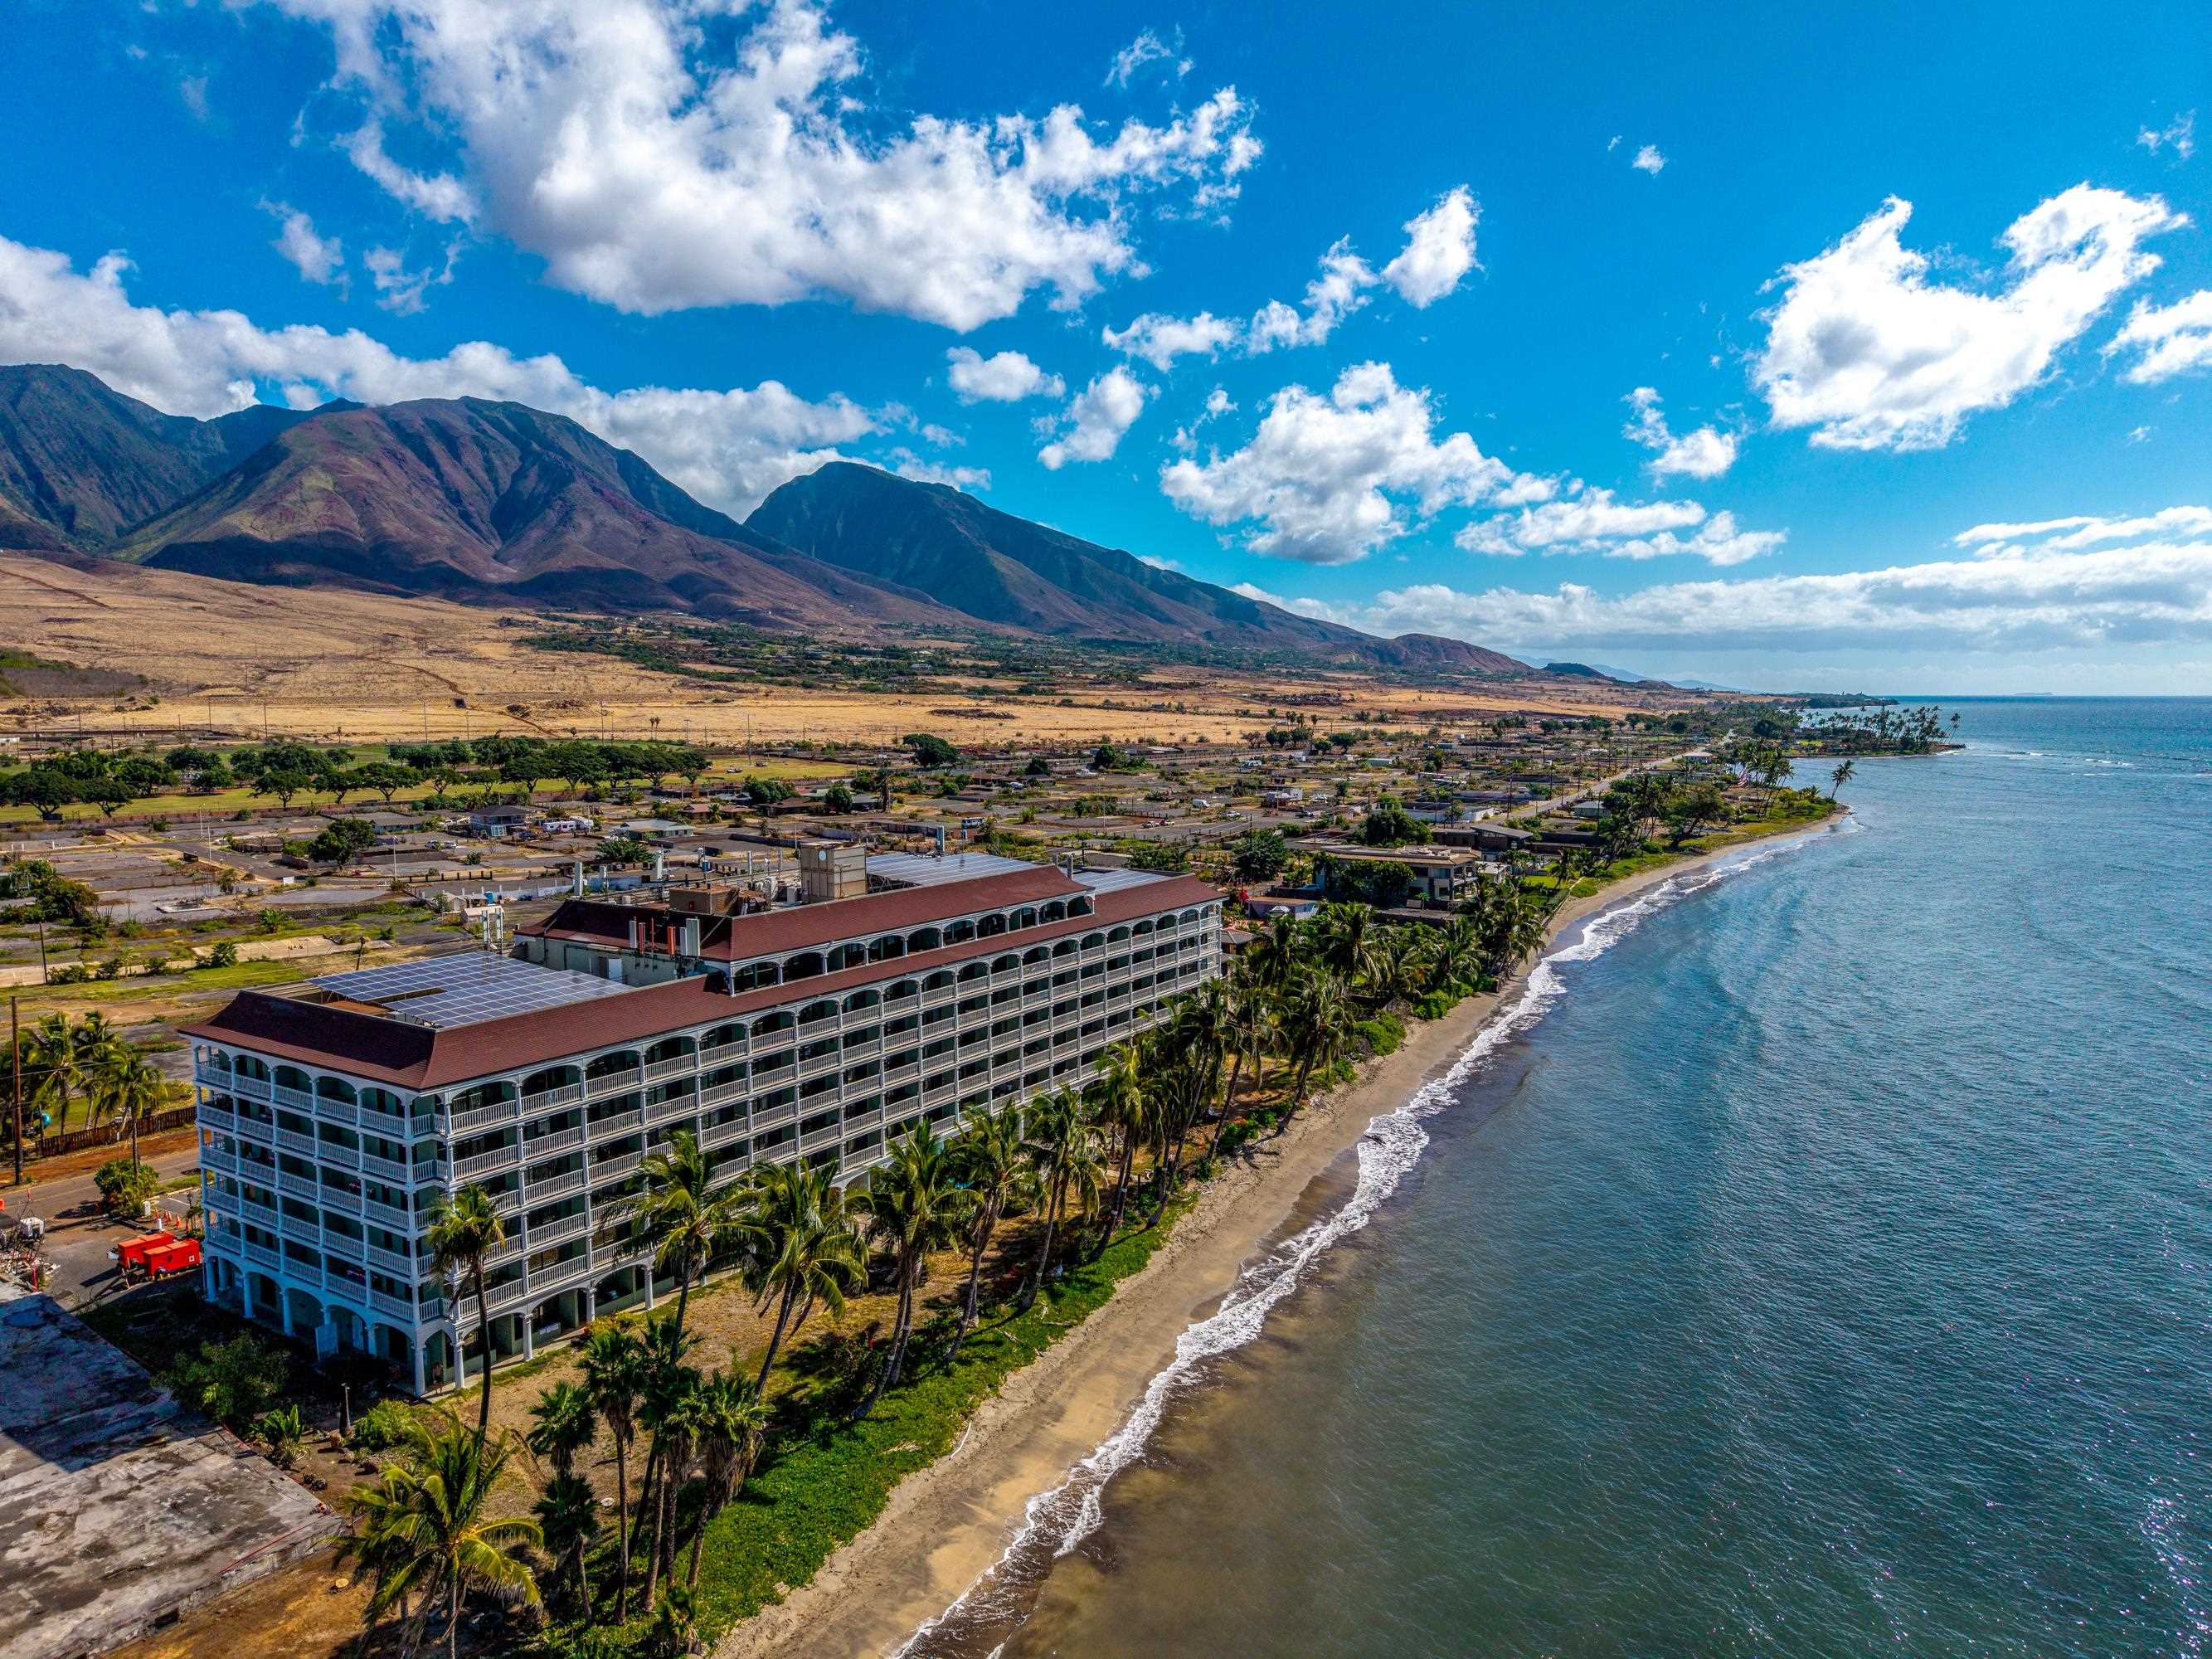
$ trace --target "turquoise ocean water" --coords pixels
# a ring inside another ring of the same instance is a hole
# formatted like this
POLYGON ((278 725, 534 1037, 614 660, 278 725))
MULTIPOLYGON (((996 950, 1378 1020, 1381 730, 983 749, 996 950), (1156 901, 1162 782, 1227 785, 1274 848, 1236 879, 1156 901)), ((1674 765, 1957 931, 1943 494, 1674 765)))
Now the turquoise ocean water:
POLYGON ((1969 748, 1946 757, 1861 763, 1850 826, 1675 885, 1594 925, 1539 970, 1517 1020, 1370 1139, 1222 1312, 1195 1328, 1135 1421, 1062 1492, 1043 1497, 1001 1571, 910 1645, 915 1655, 2019 1656, 2195 1656, 2212 1642, 2212 701, 1948 701, 1969 748))

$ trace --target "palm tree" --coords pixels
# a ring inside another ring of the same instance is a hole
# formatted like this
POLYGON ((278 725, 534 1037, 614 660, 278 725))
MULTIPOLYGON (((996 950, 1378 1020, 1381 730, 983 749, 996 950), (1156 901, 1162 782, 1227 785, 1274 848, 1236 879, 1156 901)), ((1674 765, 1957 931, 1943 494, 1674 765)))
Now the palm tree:
POLYGON ((1345 902, 1326 905, 1318 919, 1317 935, 1320 959, 1349 984, 1370 976, 1376 957, 1378 943, 1372 908, 1364 903, 1345 902))
POLYGON ((593 1330, 586 1340, 580 1358, 584 1389, 599 1420, 605 1424, 614 1443, 617 1475, 617 1556, 618 1565, 617 1622, 628 1620, 629 1557, 627 1451, 635 1434, 641 1398, 643 1365, 641 1346, 632 1334, 614 1326, 593 1330))
POLYGON ((1062 1089, 1033 1102, 1028 1115, 1026 1150, 1045 1191, 1044 1231, 1031 1274, 1023 1291, 1022 1306, 1028 1307, 1042 1288, 1048 1269, 1054 1237, 1061 1214, 1071 1197, 1085 1204, 1095 1202, 1103 1183, 1103 1162, 1098 1152, 1091 1118, 1084 1101, 1072 1092, 1062 1089))
POLYGON ((1479 964, 1480 945, 1478 927, 1471 920, 1462 916, 1437 934, 1428 961, 1427 990, 1438 990, 1466 981, 1468 969, 1479 964))
POLYGON ((1425 928, 1395 927, 1385 932, 1377 941, 1370 967, 1370 985, 1379 1009, 1413 1002, 1419 995, 1427 978, 1431 947, 1425 928))
POLYGON ((744 1277, 761 1309, 772 1298, 778 1302, 777 1320, 755 1385, 764 1392, 768 1376, 786 1335, 798 1328, 817 1300, 833 1315, 842 1311, 845 1290, 865 1279, 862 1247, 846 1214, 844 1198, 824 1170, 770 1164, 757 1170, 752 1184, 744 1277))
POLYGON ((506 1230, 492 1194, 480 1184, 471 1184, 438 1203, 424 1231, 434 1273, 457 1279, 465 1278, 472 1286, 477 1315, 477 1335, 481 1351, 481 1401, 477 1432, 480 1441, 488 1434, 491 1389, 492 1349, 485 1285, 485 1265, 488 1256, 506 1242, 506 1230))
POLYGON ((1248 1053, 1251 1058, 1255 1088, 1260 1085, 1261 1063, 1261 1052, 1272 1027, 1269 990, 1255 978, 1242 976, 1231 989, 1229 1006, 1229 1035, 1235 1053, 1221 1110, 1208 1150, 1209 1158, 1218 1154, 1221 1137, 1233 1112, 1237 1083, 1248 1053))
POLYGON ((158 1114, 167 1097, 169 1085, 165 1077, 137 1048, 118 1042, 93 1051, 85 1060, 88 1094, 94 1121, 111 1120, 128 1129, 133 1167, 140 1166, 138 1136, 141 1121, 158 1114))
POLYGON ((1286 981, 1304 954, 1304 939, 1298 925, 1287 912, 1278 912, 1246 952, 1257 983, 1267 988, 1278 987, 1286 981))
POLYGON ((696 1429, 706 1492, 700 1524, 694 1535, 686 1583, 693 1589, 697 1584, 707 1518, 732 1502, 757 1463, 769 1422, 769 1409, 758 1389, 741 1378, 719 1370, 709 1376, 696 1391, 696 1429))
POLYGON ((556 1563, 563 1563, 572 1579, 580 1612, 588 1620, 592 1610, 586 1552, 600 1529, 598 1498, 587 1480, 564 1471, 552 1477, 534 1508, 545 1549, 556 1563))
POLYGON ((983 1112, 969 1120, 966 1133, 953 1150, 957 1172, 975 1200, 967 1231, 971 1257, 961 1319, 947 1358, 949 1364, 979 1316, 980 1267, 997 1226, 1012 1199, 1022 1189, 1030 1174, 1024 1143, 1024 1116, 1018 1104, 1010 1103, 999 1110, 983 1112))
POLYGON ((684 1322, 690 1288, 714 1254, 737 1233, 744 1218, 746 1194, 734 1183, 718 1192, 712 1186, 712 1166, 693 1133, 679 1130, 670 1134, 667 1151, 646 1158, 640 1170, 645 1186, 634 1211, 634 1237, 653 1245, 654 1267, 675 1267, 679 1285, 674 1325, 680 1334, 684 1322))
POLYGON ((1291 1111, 1285 1121, 1304 1105, 1310 1077, 1315 1070, 1334 1060, 1350 1037, 1352 1022, 1340 979, 1326 969, 1312 970, 1294 983, 1285 999, 1281 1018, 1296 1070, 1291 1111))
POLYGON ((1196 1063, 1187 1082, 1191 1087, 1176 1117, 1175 1143, 1170 1157, 1170 1174, 1180 1170, 1184 1134, 1211 1104, 1218 1085, 1224 1055, 1234 1037, 1234 1018, 1229 986, 1218 978, 1208 980, 1182 1000, 1169 1028, 1171 1042, 1196 1063))
POLYGON ((677 1504, 696 1460, 696 1432, 695 1395, 701 1379, 698 1370, 681 1362, 691 1345, 668 1317, 650 1322, 643 1342, 646 1371, 639 1422, 653 1436, 645 1484, 645 1501, 653 1511, 653 1527, 647 1571, 647 1594, 649 1603, 664 1573, 671 1569, 677 1504))
POLYGON ((576 1454, 588 1448, 596 1438, 600 1421, 589 1389, 573 1382, 561 1382, 550 1388, 532 1408, 534 1425, 525 1438, 527 1449, 535 1455, 550 1459, 558 1477, 573 1474, 576 1454))
POLYGON ((1100 1054, 1095 1065, 1098 1074, 1091 1091, 1097 1122, 1119 1134, 1120 1144, 1112 1206, 1099 1246, 1102 1252, 1121 1224, 1136 1144, 1152 1122, 1152 1103, 1147 1095, 1146 1070, 1134 1044, 1124 1042, 1109 1048, 1100 1054))
POLYGON ((900 1376, 913 1323, 915 1297, 923 1261, 929 1254, 957 1243, 975 1208, 975 1196, 958 1183, 953 1153, 924 1121, 916 1121, 893 1148, 889 1164, 875 1171, 869 1187, 858 1201, 872 1237, 885 1243, 892 1255, 897 1301, 890 1352, 869 1395, 854 1415, 862 1419, 900 1376))
POLYGON ((522 1552, 544 1546, 544 1534, 533 1519, 491 1517, 487 1503, 513 1452, 510 1442, 485 1442, 447 1411, 435 1427, 419 1419, 411 1427, 408 1458, 388 1467, 378 1480, 357 1486, 345 1501, 361 1522, 343 1547, 370 1567, 377 1583, 366 1613, 371 1625, 415 1591, 421 1594, 415 1629, 439 1600, 446 1605, 449 1659, 457 1659, 459 1627, 465 1596, 473 1588, 520 1594, 532 1606, 540 1599, 535 1579, 522 1552))
POLYGON ((21 1037, 26 1079, 35 1076, 26 1097, 27 1103, 53 1119, 57 1133, 66 1133, 68 1111, 72 1093, 82 1079, 77 1047, 64 1016, 50 1013, 21 1037))
POLYGON ((70 1034, 70 1041, 81 1071, 89 1070, 108 1050, 120 1042, 120 1036, 105 1015, 95 1011, 82 1017, 70 1034))
POLYGON ((1843 785, 1850 781, 1856 773, 1855 761, 1846 758, 1835 767, 1831 774, 1832 783, 1831 799, 1835 799, 1838 792, 1843 785))

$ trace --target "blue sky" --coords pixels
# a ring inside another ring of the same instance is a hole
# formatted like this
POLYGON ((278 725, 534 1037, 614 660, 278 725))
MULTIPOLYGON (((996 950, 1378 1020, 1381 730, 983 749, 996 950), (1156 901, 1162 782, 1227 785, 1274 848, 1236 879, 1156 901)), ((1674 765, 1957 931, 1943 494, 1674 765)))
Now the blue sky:
POLYGON ((1789 9, 1622 9, 1323 7, 691 6, 656 0, 287 0, 231 5, 19 0, 1 22, 0 361, 69 361, 161 407, 205 416, 252 398, 503 395, 571 414, 731 512, 833 453, 962 483, 999 507, 1344 621, 1762 688, 2212 692, 2211 155, 2196 155, 2195 111, 2212 142, 2212 17, 2200 6, 1863 8, 1818 28, 1789 9))

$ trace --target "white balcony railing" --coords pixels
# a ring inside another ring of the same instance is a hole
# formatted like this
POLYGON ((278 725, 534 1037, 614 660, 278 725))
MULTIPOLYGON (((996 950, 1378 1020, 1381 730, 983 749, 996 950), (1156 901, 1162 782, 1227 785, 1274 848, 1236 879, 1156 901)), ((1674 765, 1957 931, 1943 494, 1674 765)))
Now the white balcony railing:
POLYGON ((366 1294, 368 1305, 374 1310, 414 1323, 416 1318, 416 1311, 411 1302, 369 1286, 366 1294))
POLYGON ((366 1248, 366 1260, 368 1265, 397 1278, 412 1280, 416 1269, 412 1256, 370 1243, 366 1248))

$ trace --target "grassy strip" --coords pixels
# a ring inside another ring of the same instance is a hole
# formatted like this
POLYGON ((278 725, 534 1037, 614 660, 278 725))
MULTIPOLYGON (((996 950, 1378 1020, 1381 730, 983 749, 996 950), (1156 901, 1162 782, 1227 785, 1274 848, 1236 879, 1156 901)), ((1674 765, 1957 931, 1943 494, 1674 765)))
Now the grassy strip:
POLYGON ((1838 809, 1832 802, 1824 802, 1820 812, 1757 820, 1687 841, 1680 848, 1632 855, 1615 861, 1601 872, 1583 877, 1572 890, 1574 897, 1594 896, 1614 882, 1669 866, 1701 855, 1725 850, 1778 835, 1802 830, 1833 816, 1838 809))
MULTIPOLYGON (((436 784, 428 781, 404 787, 388 804, 379 791, 354 790, 343 807, 335 805, 327 791, 303 791, 295 796, 290 809, 283 809, 277 796, 240 787, 204 793, 165 793, 134 799, 116 810, 126 817, 167 816, 176 827, 192 823, 203 816, 226 820, 240 811, 289 810, 300 814, 318 811, 347 814, 413 809, 439 791, 436 784)), ((769 757, 750 763, 733 760, 717 761, 701 781, 702 790, 728 787, 747 777, 804 780, 849 777, 856 771, 854 765, 769 757)), ((106 824, 109 818, 95 807, 76 803, 77 811, 66 806, 54 827, 106 824)), ((0 825, 40 822, 37 810, 30 806, 0 805, 0 825)), ((535 803, 548 805, 563 800, 585 805, 562 789, 539 788, 533 794, 535 803)), ((483 788, 513 788, 520 786, 464 781, 447 793, 449 799, 483 788)), ((355 764, 384 759, 383 751, 363 746, 355 749, 355 764)), ((147 833, 143 823, 115 822, 116 830, 147 833)), ((636 810, 645 810, 651 803, 641 799, 636 810)), ((253 825, 241 824, 241 831, 252 831, 253 825)))
POLYGON ((769 1457, 736 1502, 708 1525, 696 1609, 702 1632, 711 1640, 811 1579, 836 1548, 866 1529, 879 1516, 898 1481, 950 1452, 973 1413, 1012 1375, 1042 1353, 1110 1297, 1117 1284, 1143 1268, 1193 1200, 1188 1194, 1171 1203, 1158 1225, 1127 1234, 1095 1261, 1073 1267, 1027 1313, 1006 1311, 971 1334, 953 1365, 935 1369, 893 1389, 866 1421, 848 1423, 842 1407, 815 1407, 800 1430, 778 1436, 769 1457))
POLYGON ((299 980, 307 972, 298 957, 241 962, 229 967, 194 969, 173 974, 138 975, 107 981, 87 981, 73 984, 22 988, 18 993, 26 1013, 51 1006, 90 1003, 116 1003, 158 999, 183 992, 234 990, 299 980))

